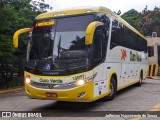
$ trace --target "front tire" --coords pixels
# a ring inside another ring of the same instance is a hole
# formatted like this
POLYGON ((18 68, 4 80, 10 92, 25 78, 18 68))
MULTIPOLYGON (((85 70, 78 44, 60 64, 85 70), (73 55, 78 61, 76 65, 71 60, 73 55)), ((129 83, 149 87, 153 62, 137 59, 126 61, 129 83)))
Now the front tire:
POLYGON ((117 90, 117 86, 116 82, 114 78, 111 79, 110 87, 110 91, 109 95, 105 96, 107 97, 102 98, 103 101, 108 101, 113 100, 116 94, 117 90))

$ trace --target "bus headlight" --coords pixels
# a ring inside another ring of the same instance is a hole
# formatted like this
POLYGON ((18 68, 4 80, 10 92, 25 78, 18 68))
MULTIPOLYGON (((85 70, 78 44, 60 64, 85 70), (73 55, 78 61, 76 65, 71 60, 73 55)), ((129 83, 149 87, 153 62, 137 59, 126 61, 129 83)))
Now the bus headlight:
POLYGON ((31 84, 31 79, 27 77, 26 76, 25 81, 27 84, 31 84))
POLYGON ((77 85, 84 85, 85 83, 86 82, 82 79, 77 81, 77 85))
POLYGON ((88 83, 90 81, 87 79, 81 79, 77 81, 76 80, 76 85, 79 86, 81 86, 88 83))

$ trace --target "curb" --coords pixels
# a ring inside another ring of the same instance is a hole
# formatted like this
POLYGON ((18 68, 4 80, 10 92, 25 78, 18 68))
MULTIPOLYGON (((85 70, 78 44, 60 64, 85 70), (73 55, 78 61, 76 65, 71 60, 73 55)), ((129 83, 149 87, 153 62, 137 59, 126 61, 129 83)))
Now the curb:
POLYGON ((155 77, 147 77, 148 79, 159 80, 160 80, 160 76, 159 78, 155 77))
POLYGON ((0 90, 0 94, 9 93, 19 91, 24 90, 24 87, 18 87, 20 88, 16 88, 4 90, 0 90))

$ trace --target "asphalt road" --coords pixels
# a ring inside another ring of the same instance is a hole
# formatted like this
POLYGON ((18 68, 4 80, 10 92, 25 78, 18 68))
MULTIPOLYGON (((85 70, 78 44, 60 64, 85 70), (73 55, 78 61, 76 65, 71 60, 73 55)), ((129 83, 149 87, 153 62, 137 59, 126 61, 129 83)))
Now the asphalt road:
MULTIPOLYGON (((84 116, 84 114, 80 117, 71 117, 75 114, 76 114, 80 116, 81 113, 75 111, 87 112, 85 111, 93 111, 89 113, 96 115, 97 113, 97 117, 94 117, 94 119, 99 120, 103 119, 106 120, 127 120, 132 119, 132 117, 130 118, 120 117, 114 118, 116 117, 100 117, 99 119, 98 114, 100 114, 96 111, 152 111, 153 109, 156 111, 160 111, 160 80, 151 80, 147 79, 149 80, 144 80, 142 85, 141 87, 135 86, 135 85, 123 90, 119 91, 114 100, 105 102, 99 101, 94 102, 90 103, 65 102, 63 102, 46 100, 42 100, 30 99, 29 98, 25 96, 25 92, 24 91, 20 91, 11 93, 0 94, 0 111, 37 111, 48 112, 53 115, 56 114, 59 116, 63 116, 61 117, 54 117, 54 119, 55 120, 67 119, 74 120, 72 119, 81 120, 91 119, 91 117, 84 116), (67 111, 71 111, 72 112, 67 112, 67 111), (58 113, 56 112, 54 111, 58 111, 58 113)), ((153 119, 155 120, 159 120, 160 118, 148 117, 146 118, 142 118, 142 120, 149 120, 153 119)), ((44 117, 38 119, 42 120, 47 119, 44 117)), ((53 118, 48 117, 48 119, 53 119, 53 118)), ((24 119, 30 119, 28 118, 23 118, 24 119)), ((17 118, 13 119, 17 120, 17 118)), ((18 118, 18 119, 22 119, 22 118, 18 118)), ((140 119, 136 118, 136 120, 140 119)))

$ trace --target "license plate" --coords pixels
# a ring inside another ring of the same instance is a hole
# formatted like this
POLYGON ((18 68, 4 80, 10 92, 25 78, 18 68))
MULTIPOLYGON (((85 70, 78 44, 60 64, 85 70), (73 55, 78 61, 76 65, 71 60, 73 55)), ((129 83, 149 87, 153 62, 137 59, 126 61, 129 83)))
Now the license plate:
POLYGON ((46 95, 46 97, 52 97, 56 98, 57 96, 57 94, 55 93, 47 92, 46 95))

